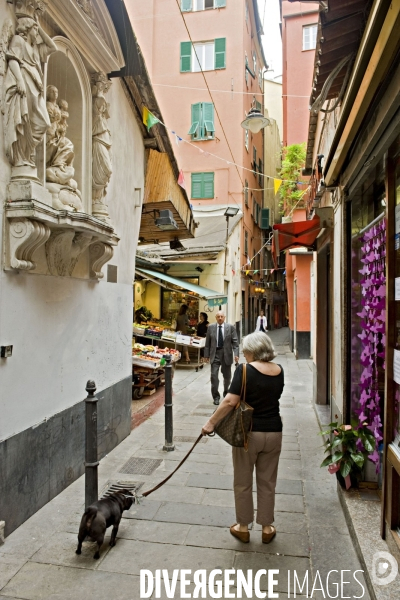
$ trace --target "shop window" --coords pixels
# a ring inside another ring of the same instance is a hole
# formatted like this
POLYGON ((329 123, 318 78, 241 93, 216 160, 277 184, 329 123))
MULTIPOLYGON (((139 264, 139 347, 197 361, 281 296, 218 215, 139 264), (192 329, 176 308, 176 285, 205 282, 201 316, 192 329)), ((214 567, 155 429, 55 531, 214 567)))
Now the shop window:
POLYGON ((318 25, 316 23, 311 25, 303 26, 303 50, 311 50, 316 48, 316 41, 318 25))
POLYGON ((192 104, 191 109, 191 119, 192 117, 191 127, 187 134, 192 136, 192 141, 205 140, 214 139, 215 128, 214 127, 214 106, 212 103, 204 102, 200 103, 192 104))
POLYGON ((382 427, 384 396, 384 391, 386 307, 386 234, 385 187, 383 161, 370 173, 368 178, 354 194, 351 200, 351 273, 350 292, 351 329, 349 353, 351 362, 350 379, 350 403, 351 407, 350 422, 357 424, 367 422, 377 439, 377 447, 367 463, 365 472, 367 480, 376 480, 380 465, 380 456, 378 451, 383 435, 382 427))
POLYGON ((214 172, 204 172, 202 173, 192 173, 191 178, 191 197, 194 199, 201 199, 214 198, 214 172))

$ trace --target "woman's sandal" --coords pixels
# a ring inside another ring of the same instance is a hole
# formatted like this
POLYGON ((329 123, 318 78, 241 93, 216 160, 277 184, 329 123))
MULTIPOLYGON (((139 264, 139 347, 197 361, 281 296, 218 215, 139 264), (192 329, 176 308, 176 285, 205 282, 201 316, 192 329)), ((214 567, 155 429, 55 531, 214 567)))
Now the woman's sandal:
POLYGON ((230 527, 230 531, 231 535, 232 535, 244 543, 248 543, 250 540, 250 535, 249 531, 245 532, 237 531, 235 528, 237 524, 235 524, 230 527))
POLYGON ((262 533, 262 543, 266 543, 267 544, 271 542, 272 540, 276 535, 276 529, 274 526, 270 526, 274 529, 273 530, 271 533, 262 533))

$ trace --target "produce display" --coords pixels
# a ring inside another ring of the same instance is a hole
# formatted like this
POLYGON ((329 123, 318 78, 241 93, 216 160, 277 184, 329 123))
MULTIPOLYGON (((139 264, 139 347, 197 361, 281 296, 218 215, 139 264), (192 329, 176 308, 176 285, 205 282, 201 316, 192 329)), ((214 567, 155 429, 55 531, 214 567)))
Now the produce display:
POLYGON ((181 355, 179 351, 173 348, 158 348, 158 346, 149 345, 145 345, 138 343, 134 343, 132 347, 132 356, 138 358, 151 361, 165 359, 165 355, 170 355, 173 362, 174 362, 180 359, 181 355))

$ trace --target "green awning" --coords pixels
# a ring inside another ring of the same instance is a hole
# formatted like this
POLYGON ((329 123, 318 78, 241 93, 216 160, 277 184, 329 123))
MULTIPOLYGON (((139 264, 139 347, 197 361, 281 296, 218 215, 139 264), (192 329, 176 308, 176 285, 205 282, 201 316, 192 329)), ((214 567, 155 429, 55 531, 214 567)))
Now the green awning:
POLYGON ((163 273, 142 268, 137 268, 135 272, 143 277, 148 276, 153 280, 157 279, 172 284, 197 295, 198 297, 207 299, 210 306, 214 306, 227 304, 227 295, 221 295, 219 292, 170 276, 163 273))

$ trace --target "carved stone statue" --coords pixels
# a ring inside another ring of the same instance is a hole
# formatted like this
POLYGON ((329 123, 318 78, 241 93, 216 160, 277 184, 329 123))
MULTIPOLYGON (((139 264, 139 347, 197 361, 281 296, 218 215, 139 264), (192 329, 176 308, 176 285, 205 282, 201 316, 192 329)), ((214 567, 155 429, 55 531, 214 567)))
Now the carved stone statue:
POLYGON ((111 151, 111 136, 107 121, 110 117, 109 112, 109 105, 106 100, 104 95, 108 90, 111 84, 104 73, 96 73, 93 77, 93 83, 92 92, 93 98, 92 145, 92 202, 93 200, 92 215, 109 222, 108 208, 105 199, 108 184, 110 180, 112 172, 111 151))
POLYGON ((7 69, 4 79, 4 92, 3 103, 5 146, 6 154, 13 168, 12 177, 23 178, 36 178, 35 148, 42 140, 46 131, 50 124, 43 93, 43 73, 42 64, 46 62, 48 55, 57 50, 56 46, 52 40, 43 30, 38 23, 38 12, 42 4, 31 0, 31 2, 17 2, 16 14, 17 18, 16 34, 12 37, 6 52, 7 69))
POLYGON ((74 152, 74 147, 72 142, 66 137, 68 112, 68 103, 64 100, 60 100, 57 104, 58 96, 58 89, 52 85, 47 86, 47 101, 46 105, 50 120, 50 125, 47 131, 46 144, 46 187, 52 194, 52 199, 53 207, 62 210, 82 211, 83 207, 81 199, 81 194, 78 188, 78 184, 73 178, 75 171, 73 166, 74 152))

